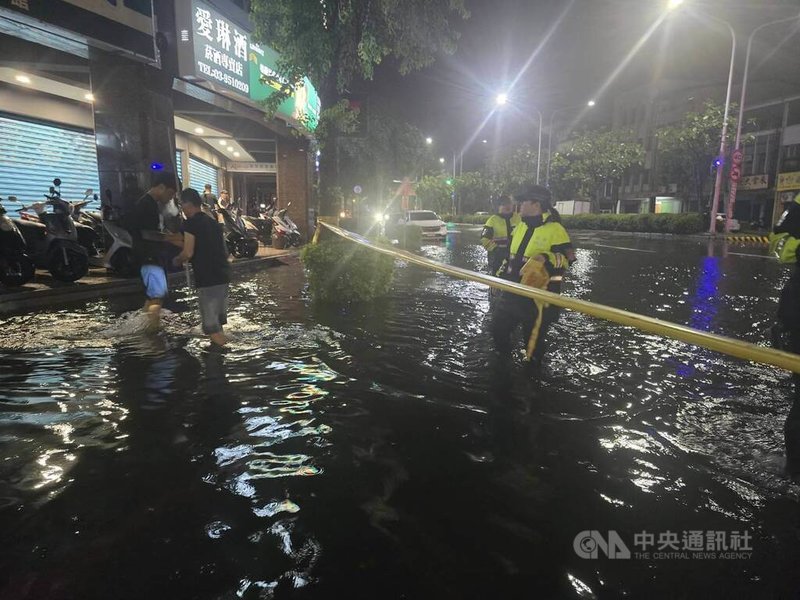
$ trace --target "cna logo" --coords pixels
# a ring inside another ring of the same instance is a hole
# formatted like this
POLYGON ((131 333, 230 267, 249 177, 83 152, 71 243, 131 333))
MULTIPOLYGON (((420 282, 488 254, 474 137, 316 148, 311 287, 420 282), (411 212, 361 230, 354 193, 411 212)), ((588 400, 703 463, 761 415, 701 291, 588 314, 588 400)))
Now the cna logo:
POLYGON ((599 531, 593 530, 585 530, 576 535, 573 542, 573 548, 578 556, 585 559, 595 559, 599 558, 601 553, 610 559, 630 559, 631 555, 630 551, 617 532, 612 530, 608 532, 607 538, 602 535, 599 531))

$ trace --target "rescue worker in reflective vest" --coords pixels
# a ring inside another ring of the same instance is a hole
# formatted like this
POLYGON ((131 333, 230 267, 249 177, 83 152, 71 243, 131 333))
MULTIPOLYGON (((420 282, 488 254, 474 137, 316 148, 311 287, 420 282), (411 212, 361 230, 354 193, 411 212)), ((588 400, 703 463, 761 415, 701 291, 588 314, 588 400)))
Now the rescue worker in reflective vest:
MULTIPOLYGON (((798 195, 783 214, 774 228, 774 233, 770 237, 770 248, 778 257, 782 263, 794 263, 793 272, 782 290, 779 302, 777 316, 781 328, 787 335, 785 350, 800 354, 800 262, 798 262, 797 250, 800 245, 800 195, 798 195)), ((793 374, 794 392, 793 404, 784 426, 787 474, 794 478, 800 477, 800 375, 793 374)))
POLYGON ((509 258, 509 246, 514 228, 521 220, 518 214, 514 212, 514 206, 511 197, 507 195, 503 195, 493 202, 497 213, 491 215, 485 224, 481 236, 481 243, 488 252, 488 264, 489 274, 496 276, 504 261, 509 258))
MULTIPOLYGON (((515 227, 510 245, 510 257, 503 267, 501 276, 509 281, 520 282, 525 265, 530 261, 539 261, 543 266, 544 280, 540 285, 553 293, 560 293, 563 276, 569 266, 575 259, 575 252, 568 234, 561 223, 560 214, 551 206, 551 192, 542 186, 532 185, 516 196, 520 206, 521 223, 515 227)), ((494 309, 491 327, 496 349, 501 352, 511 351, 511 335, 521 325, 526 345, 530 340, 538 314, 538 308, 534 300, 504 291, 494 309)), ((547 348, 546 339, 548 329, 558 318, 561 309, 553 306, 545 306, 537 341, 531 360, 532 365, 540 364, 547 348)))

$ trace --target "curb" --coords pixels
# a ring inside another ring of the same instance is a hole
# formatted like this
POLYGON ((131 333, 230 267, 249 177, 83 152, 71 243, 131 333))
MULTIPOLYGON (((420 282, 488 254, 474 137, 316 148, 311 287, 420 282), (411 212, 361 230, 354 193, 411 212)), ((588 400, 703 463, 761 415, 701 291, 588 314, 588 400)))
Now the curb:
MULTIPOLYGON (((26 312, 31 309, 58 307, 65 304, 127 294, 134 294, 142 292, 142 284, 138 278, 131 278, 99 283, 83 284, 79 282, 68 286, 8 293, 0 296, 0 315, 26 312)), ((292 252, 286 252, 278 255, 245 259, 238 259, 231 263, 231 268, 233 272, 259 267, 275 266, 281 259, 292 256, 292 252)), ((184 270, 168 274, 167 278, 169 283, 185 281, 185 275, 184 270)))

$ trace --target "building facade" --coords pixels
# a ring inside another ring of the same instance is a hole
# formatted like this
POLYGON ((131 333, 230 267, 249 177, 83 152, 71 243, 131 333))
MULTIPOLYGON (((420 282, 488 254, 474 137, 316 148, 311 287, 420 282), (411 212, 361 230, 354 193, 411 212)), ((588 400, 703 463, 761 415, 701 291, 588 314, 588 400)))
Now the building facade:
POLYGON ((319 99, 310 80, 269 119, 261 104, 280 84, 275 51, 251 39, 246 3, 223 0, 119 0, 0 0, 0 147, 4 148, 0 169, 0 196, 16 195, 21 204, 40 198, 55 177, 61 178, 64 198, 80 199, 89 187, 99 194, 99 200, 112 214, 124 214, 147 188, 153 170, 174 171, 184 184, 201 190, 208 183, 216 194, 226 188, 244 211, 252 214, 275 197, 279 206, 291 205, 289 213, 305 232, 314 218, 311 202, 313 154, 310 137, 319 114, 319 99))

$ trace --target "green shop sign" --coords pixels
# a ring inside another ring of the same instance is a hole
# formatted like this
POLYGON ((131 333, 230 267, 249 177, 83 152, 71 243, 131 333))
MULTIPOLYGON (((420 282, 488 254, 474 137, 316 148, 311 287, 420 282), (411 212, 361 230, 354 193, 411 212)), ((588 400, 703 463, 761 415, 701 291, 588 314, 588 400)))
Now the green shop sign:
MULTIPOLYGON (((249 55, 250 91, 250 98, 254 101, 263 101, 273 94, 286 81, 276 70, 279 57, 278 53, 270 48, 251 43, 249 55), (267 82, 273 82, 272 86, 267 82)), ((280 105, 278 112, 307 125, 312 131, 316 128, 320 114, 321 102, 316 90, 308 78, 304 77, 302 87, 296 90, 295 94, 288 98, 280 105)))
MULTIPOLYGON (((176 20, 178 24, 178 41, 179 75, 188 79, 200 80, 216 91, 245 98, 255 103, 265 100, 280 87, 280 77, 277 72, 279 54, 270 48, 252 43, 249 30, 232 21, 201 0, 192 0, 192 3, 176 3, 176 20)), ((319 96, 308 78, 304 78, 304 85, 278 107, 278 113, 292 121, 300 123, 313 131, 317 126, 321 106, 319 96)))

